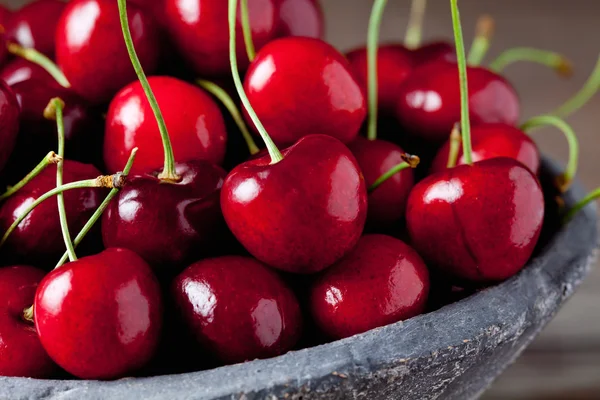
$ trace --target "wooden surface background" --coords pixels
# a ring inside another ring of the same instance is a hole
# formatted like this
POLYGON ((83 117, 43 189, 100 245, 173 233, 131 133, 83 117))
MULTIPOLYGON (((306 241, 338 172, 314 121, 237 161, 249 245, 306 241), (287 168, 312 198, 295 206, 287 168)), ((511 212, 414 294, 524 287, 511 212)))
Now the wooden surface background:
MULTIPOLYGON (((476 18, 483 13, 491 14, 496 19, 496 34, 487 61, 491 60, 504 49, 515 46, 530 46, 558 51, 569 57, 575 65, 576 73, 570 80, 560 80, 550 71, 537 65, 521 64, 509 67, 505 74, 518 90, 522 101, 522 119, 546 112, 559 105, 581 86, 592 69, 600 51, 600 0, 459 0, 466 42, 470 43, 476 18)), ((600 269, 596 269, 548 327, 513 366, 509 368, 485 395, 485 399, 600 399, 600 269)), ((327 18, 327 38, 342 51, 364 43, 372 0, 322 0, 327 18)), ((569 119, 579 136, 581 147, 579 178, 590 188, 600 185, 599 165, 597 152, 600 147, 600 94, 592 102, 569 119)), ((430 0, 424 38, 451 38, 452 32, 448 0, 430 0)), ((382 40, 403 39, 410 0, 390 0, 382 29, 382 40)), ((535 132, 535 138, 545 152, 559 159, 566 159, 567 147, 562 135, 550 129, 535 132)), ((25 0, 0 0, 4 4, 14 7, 25 0)))

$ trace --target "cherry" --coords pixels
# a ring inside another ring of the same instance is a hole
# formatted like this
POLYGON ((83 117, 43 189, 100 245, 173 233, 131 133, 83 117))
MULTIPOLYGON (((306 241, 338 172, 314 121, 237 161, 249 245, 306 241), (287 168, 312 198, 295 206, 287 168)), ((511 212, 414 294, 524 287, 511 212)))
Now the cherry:
POLYGON ((0 166, 0 171, 4 168, 11 154, 16 142, 19 126, 19 122, 20 108, 14 93, 8 85, 4 81, 0 80, 0 166))
POLYGON ((298 36, 320 38, 324 37, 324 16, 319 0, 281 0, 279 16, 281 21, 279 30, 280 36, 298 36))
POLYGON ((66 371, 82 379, 109 379, 125 377, 146 364, 152 357, 159 339, 162 322, 162 304, 159 284, 148 265, 132 251, 112 248, 95 255, 82 258, 53 270, 42 280, 35 295, 34 314, 38 334, 42 344, 52 359, 66 371))
MULTIPOLYGON (((56 58, 59 65, 76 93, 93 104, 109 101, 122 87, 135 80, 136 75, 130 64, 125 45, 122 39, 118 8, 116 2, 109 0, 75 0, 68 3, 58 23, 56 31, 56 58)), ((131 4, 128 8, 128 18, 132 23, 134 41, 141 61, 147 71, 154 71, 158 61, 158 44, 160 40, 157 27, 152 17, 131 4)))
MULTIPOLYGON (((166 24, 172 39, 182 54, 191 64, 196 73, 202 76, 221 76, 229 74, 228 42, 229 38, 227 27, 227 2, 220 0, 166 0, 166 24)), ((277 37, 280 22, 279 17, 279 6, 280 0, 249 0, 248 5, 253 41, 258 50, 267 43, 277 37)), ((244 47, 244 42, 241 36, 241 18, 238 18, 237 29, 239 33, 237 44, 238 55, 241 59, 240 68, 245 69, 249 63, 244 47)))
POLYGON ((34 48, 41 53, 51 58, 54 58, 55 48, 55 44, 54 39, 57 23, 67 3, 60 0, 37 0, 26 5, 11 15, 10 21, 5 27, 7 36, 10 40, 15 42, 26 48, 34 48))
POLYGON ((361 238, 356 247, 341 260, 316 279, 311 288, 310 303, 312 314, 321 330, 333 339, 341 339, 379 327, 410 318, 420 314, 425 310, 430 285, 427 267, 416 251, 402 241, 386 235, 366 235, 361 238))
POLYGON ((186 268, 172 283, 172 293, 184 321, 202 347, 221 361, 231 363, 276 356, 291 350, 300 337, 302 325, 300 308, 292 291, 287 287, 278 275, 259 262, 249 257, 227 256, 200 261, 186 268))
POLYGON ((257 55, 246 74, 244 87, 250 102, 255 111, 276 144, 289 145, 306 135, 314 133, 324 133, 347 143, 356 137, 366 115, 366 102, 362 88, 352 71, 349 62, 335 48, 321 40, 312 38, 293 37, 275 40, 264 47, 257 55))
POLYGON ((19 265, 0 269, 0 344, 0 376, 11 376, 37 378, 47 378, 55 372, 56 366, 48 356, 40 342, 33 323, 24 319, 23 311, 33 303, 35 292, 39 283, 45 275, 44 271, 28 266, 19 265))
MULTIPOLYGON (((202 89, 177 79, 169 77, 158 76, 147 79, 158 101, 167 126, 175 155, 181 162, 202 159, 220 165, 224 160, 227 135, 223 117, 217 104, 202 89)), ((157 123, 153 117, 153 112, 139 81, 131 84, 122 89, 111 102, 107 115, 104 142, 104 158, 107 169, 112 172, 120 170, 132 149, 138 146, 139 154, 133 167, 133 173, 150 172, 160 167, 162 163, 163 146, 157 123)))
POLYGON ((432 41, 411 50, 411 57, 415 67, 419 67, 434 61, 456 61, 456 55, 454 45, 444 41, 432 41))
POLYGON ((23 58, 15 58, 6 64, 0 71, 0 80, 3 80, 10 86, 23 81, 31 79, 38 81, 43 81, 45 84, 50 85, 59 86, 49 73, 42 67, 23 58))

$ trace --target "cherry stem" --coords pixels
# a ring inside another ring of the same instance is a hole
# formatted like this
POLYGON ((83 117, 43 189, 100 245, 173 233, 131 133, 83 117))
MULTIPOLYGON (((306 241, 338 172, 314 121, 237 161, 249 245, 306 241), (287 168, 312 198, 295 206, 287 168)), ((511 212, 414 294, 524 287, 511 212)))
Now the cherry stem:
POLYGON ((241 10, 242 28, 245 45, 248 59, 251 63, 253 61, 256 55, 255 47, 253 42, 251 25, 248 7, 248 0, 241 0, 241 10))
POLYGON ((0 202, 6 199, 14 194, 28 183, 38 175, 50 165, 57 164, 62 158, 57 155, 54 151, 50 151, 38 164, 33 170, 26 175, 23 179, 13 186, 7 189, 7 191, 0 196, 0 202))
MULTIPOLYGON (((61 159, 57 165, 56 184, 57 188, 63 185, 64 158, 65 144, 65 137, 63 117, 63 111, 65 104, 60 98, 52 98, 43 113, 46 119, 57 121, 58 145, 58 154, 61 159)), ((69 231, 63 192, 56 195, 61 229, 64 242, 71 261, 77 260, 77 258, 69 231)))
MULTIPOLYGON (((283 159, 283 156, 273 141, 260 121, 256 113, 252 107, 249 100, 244 91, 239 72, 236 50, 236 26, 237 0, 229 0, 228 18, 229 28, 229 53, 232 76, 239 96, 251 119, 258 131, 266 146, 271 158, 271 164, 277 163, 283 159)), ((120 3, 126 0, 119 0, 120 3)))
POLYGON ((260 150, 256 144, 243 119, 240 112, 228 93, 219 86, 213 82, 201 79, 197 79, 196 83, 205 90, 217 98, 225 107, 229 112, 241 133, 248 147, 250 154, 253 155, 257 154, 260 150))
POLYGON ((477 20, 476 29, 476 34, 471 46, 467 59, 467 64, 474 66, 480 65, 489 49, 491 40, 494 33, 495 23, 493 18, 488 15, 483 15, 477 20))
POLYGON ((469 102, 468 85, 467 71, 465 51, 459 11, 458 6, 458 0, 450 0, 454 35, 458 66, 461 101, 461 128, 463 151, 463 157, 466 165, 472 165, 472 151, 470 129, 469 102))
POLYGON ((568 143, 569 149, 569 159, 566 167, 564 173, 556 178, 556 183, 557 187, 561 193, 566 192, 573 180, 576 174, 578 166, 579 150, 579 145, 577 137, 572 127, 560 118, 553 115, 544 115, 542 116, 534 117, 524 123, 521 127, 523 131, 528 133, 534 129, 545 126, 553 126, 560 130, 564 135, 568 143))
POLYGON ((416 168, 420 162, 420 158, 418 156, 412 155, 406 153, 402 155, 404 161, 394 166, 387 171, 383 174, 368 188, 368 192, 370 193, 376 189, 382 184, 396 174, 401 171, 408 168, 416 168))
POLYGON ((572 63, 564 56, 559 53, 532 48, 522 47, 517 47, 506 50, 497 57, 494 61, 490 63, 489 68, 493 71, 500 73, 509 65, 513 63, 523 61, 541 64, 553 69, 560 77, 569 77, 572 75, 573 71, 572 63))
POLYGON ((12 54, 27 60, 41 67, 53 77, 59 85, 65 88, 70 88, 71 85, 67 78, 57 65, 50 59, 43 54, 32 48, 25 48, 14 42, 8 42, 7 47, 8 51, 12 54))
POLYGON ((585 105, 600 89, 600 57, 599 57, 593 71, 584 85, 577 93, 561 106, 555 110, 550 114, 560 117, 565 118, 573 113, 585 105))
POLYGON ((378 51, 379 31, 385 8, 387 4, 387 0, 375 0, 372 9, 368 28, 367 47, 368 92, 368 99, 369 115, 367 137, 370 140, 375 140, 377 136, 378 102, 378 64, 377 55, 378 51))
POLYGON ((597 188, 588 194, 571 208, 568 211, 565 215, 563 219, 563 223, 567 223, 581 210, 587 206, 591 202, 600 198, 600 188, 597 188))
MULTIPOLYGON (((108 206, 111 201, 119 192, 120 188, 114 187, 109 193, 75 238, 74 242, 74 246, 77 247, 89 232, 108 206)), ((129 158, 120 176, 125 180, 129 174, 134 162, 138 149, 134 148, 131 153, 129 158)), ((55 267, 55 269, 63 265, 68 260, 68 253, 65 252, 55 267)))
POLYGON ((24 310, 23 313, 23 317, 25 321, 32 323, 34 323, 34 306, 32 305, 24 310))
POLYGON ((460 149, 461 141, 460 124, 456 122, 450 134, 449 144, 450 144, 447 164, 447 168, 454 168, 456 165, 458 160, 458 156, 460 149))
POLYGON ((420 46, 422 38, 422 34, 425 14, 427 4, 427 0, 412 0, 411 8, 407 30, 405 35, 404 44, 408 49, 414 49, 420 46))
POLYGON ((180 181, 181 177, 177 175, 173 150, 171 142, 165 122, 155 96, 151 88, 135 50, 133 41, 129 27, 126 6, 126 0, 118 0, 120 20, 124 39, 131 62, 151 107, 157 122, 162 141, 164 153, 164 165, 163 170, 158 176, 159 180, 170 182, 176 182, 180 181))

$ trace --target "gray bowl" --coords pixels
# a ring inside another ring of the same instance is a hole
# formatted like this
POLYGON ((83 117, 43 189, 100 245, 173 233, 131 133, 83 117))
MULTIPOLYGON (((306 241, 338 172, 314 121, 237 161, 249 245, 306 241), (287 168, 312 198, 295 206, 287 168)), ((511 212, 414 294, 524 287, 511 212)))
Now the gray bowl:
MULTIPOLYGON (((213 399, 260 400, 293 399, 298 400, 321 399, 427 399, 441 397, 445 399, 467 399, 479 396, 492 382, 522 351, 550 320, 587 274, 595 261, 598 239, 596 208, 593 204, 585 208, 568 224, 555 233, 520 274, 503 283, 436 311, 332 343, 288 353, 279 357, 192 373, 144 378, 129 378, 110 382, 62 380, 40 380, 21 378, 0 378, 0 399, 169 399, 213 399)), ((584 188, 576 182, 564 198, 567 206, 575 204, 584 194, 584 188)), ((544 172, 555 171, 548 163, 544 163, 544 172)))

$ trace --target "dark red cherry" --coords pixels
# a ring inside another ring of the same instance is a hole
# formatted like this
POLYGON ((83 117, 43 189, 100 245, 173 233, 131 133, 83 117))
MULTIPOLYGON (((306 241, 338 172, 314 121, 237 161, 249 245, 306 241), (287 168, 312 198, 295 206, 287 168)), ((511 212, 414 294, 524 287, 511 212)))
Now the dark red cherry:
POLYGON ((55 269, 44 278, 37 289, 34 306, 34 316, 40 340, 51 358, 66 371, 82 379, 110 379, 126 377, 146 364, 152 358, 158 343, 161 329, 163 309, 159 284, 148 265, 132 251, 112 248, 92 256, 84 257, 55 269))
POLYGON ((48 72, 38 65, 31 62, 23 58, 18 57, 8 62, 0 71, 0 79, 5 81, 10 86, 23 81, 31 79, 38 81, 42 81, 47 85, 52 85, 58 87, 60 87, 48 72))
POLYGON ((226 172, 221 168, 205 161, 192 161, 187 163, 176 163, 176 169, 182 180, 176 183, 161 182, 157 177, 157 173, 130 177, 127 184, 110 204, 103 215, 102 224, 103 241, 106 247, 123 247, 134 251, 141 256, 156 270, 171 269, 171 276, 180 271, 184 265, 214 252, 214 248, 219 246, 225 226, 220 208, 219 194, 226 172))
MULTIPOLYGON (((227 18, 228 6, 227 1, 219 0, 166 0, 166 22, 171 38, 178 47, 180 52, 191 64, 196 73, 202 76, 223 76, 231 74, 229 59, 229 39, 227 18)), ((277 37, 280 22, 279 17, 279 6, 280 0, 249 0, 248 5, 253 41, 257 50, 261 48, 267 43, 277 37)), ((241 13, 238 6, 237 40, 237 52, 240 70, 245 70, 248 65, 248 60, 245 49, 241 25, 241 13)))
POLYGON ((26 48, 33 48, 51 58, 53 58, 55 53, 55 34, 57 23, 66 5, 65 1, 57 0, 37 0, 30 3, 13 13, 8 24, 5 26, 8 39, 17 43, 26 48))
POLYGON ((320 38, 324 37, 324 15, 319 0, 281 0, 279 16, 281 21, 279 31, 281 36, 298 36, 320 38))
MULTIPOLYGON (((412 169, 408 168, 397 173, 368 194, 368 208, 367 223, 374 227, 391 225, 404 218, 405 209, 408 195, 414 184, 414 175, 412 169)), ((402 156, 405 152, 398 146, 385 140, 370 140, 360 137, 348 145, 354 155, 363 173, 367 188, 371 186, 380 176, 387 172, 393 167, 403 162, 402 156)))
MULTIPOLYGON (((378 106, 385 114, 394 114, 398 98, 399 89, 402 83, 409 75, 413 69, 412 55, 401 45, 391 44, 379 46, 377 55, 378 99, 378 106)), ((367 73, 367 52, 365 47, 351 51, 346 55, 356 76, 360 79, 366 93, 368 80, 367 73)))
POLYGON ((247 72, 244 85, 245 91, 254 110, 274 142, 279 145, 290 145, 308 134, 320 133, 330 135, 346 143, 355 138, 366 116, 366 101, 361 84, 354 75, 346 58, 334 48, 322 40, 310 38, 292 37, 275 40, 270 43, 259 52, 247 72))
POLYGON ((32 305, 38 284, 45 275, 44 271, 28 266, 18 266, 0 268, 0 376, 9 376, 39 378, 46 378, 52 375, 57 368, 41 345, 33 323, 25 320, 23 314, 24 310, 32 305))
MULTIPOLYGON (((49 199, 38 206, 24 219, 8 238, 0 253, 4 262, 8 260, 22 262, 38 266, 54 265, 66 250, 61 232, 57 207, 56 199, 49 199)), ((56 166, 49 166, 15 194, 5 200, 0 209, 0 232, 5 232, 30 204, 44 193, 56 187, 56 166)), ((105 190, 98 188, 83 188, 68 191, 64 193, 64 199, 68 223, 71 234, 74 238, 104 199, 105 190)), ((94 166, 65 159, 63 183, 95 178, 101 174, 94 166)), ((97 235, 90 234, 82 244, 86 242, 89 247, 94 243, 97 235)))
POLYGON ((493 158, 468 165, 462 165, 432 175, 415 185, 408 199, 406 221, 412 244, 428 262, 456 278, 478 282, 491 282, 504 280, 521 270, 533 252, 542 227, 544 212, 544 199, 540 185, 535 175, 521 163, 511 158, 493 158))
POLYGON ((200 344, 210 353, 223 362, 233 363, 276 356, 291 350, 301 335, 302 322, 300 308, 292 291, 287 287, 278 275, 259 262, 249 257, 227 256, 203 260, 191 265, 176 278, 172 286, 173 296, 185 323, 200 344))
MULTIPOLYGON (((204 160, 220 165, 224 159, 227 135, 223 118, 218 106, 210 96, 198 87, 172 77, 155 76, 148 79, 150 85, 159 105, 167 127, 176 160, 183 162, 195 160, 204 160)), ((104 141, 104 158, 107 169, 113 173, 123 168, 133 148, 138 147, 139 151, 132 169, 133 173, 151 172, 163 166, 163 145, 156 120, 140 83, 134 82, 121 90, 111 102, 106 119, 106 127, 104 141)))
MULTIPOLYGON (((534 174, 538 175, 540 164, 540 155, 538 147, 530 137, 518 128, 506 124, 499 123, 495 124, 484 124, 475 126, 471 129, 472 157, 474 162, 499 157, 507 157, 515 159, 530 169, 534 174)), ((432 173, 444 171, 447 167, 450 143, 446 142, 439 151, 433 162, 431 169, 432 173)), ((461 165, 465 163, 462 150, 462 146, 460 146, 457 161, 457 165, 461 165)))
MULTIPOLYGON (((94 104, 107 102, 123 87, 137 78, 127 52, 122 33, 117 2, 112 0, 74 0, 68 3, 58 23, 56 31, 56 56, 57 62, 77 94, 94 104)), ((151 74, 157 66, 160 40, 159 29, 153 17, 133 5, 128 5, 127 13, 135 49, 146 73, 151 74)))
POLYGON ((422 66, 433 61, 440 61, 444 60, 451 61, 456 61, 456 51, 454 46, 450 43, 443 41, 434 41, 425 44, 415 49, 411 50, 411 57, 415 66, 422 66))
MULTIPOLYGON (((445 61, 436 61, 415 70, 402 84, 398 93, 398 101, 396 109, 396 115, 402 127, 413 135, 439 145, 447 140, 454 124, 460 120, 460 91, 456 63, 445 61)), ((504 123, 510 125, 516 125, 519 117, 519 102, 516 92, 504 78, 482 67, 468 67, 467 71, 469 79, 469 103, 471 123, 475 125, 485 123, 504 123)))
POLYGON ((430 285, 427 267, 416 251, 400 240, 387 235, 365 235, 359 241, 356 247, 341 260, 316 279, 311 288, 310 299, 311 312, 321 330, 333 339, 341 339, 379 327, 420 315, 425 309, 430 285))
POLYGON ((19 126, 20 107, 16 97, 12 90, 4 81, 0 80, 0 165, 0 171, 4 168, 13 150, 16 143, 19 126))
POLYGON ((310 135, 301 139, 293 146, 283 151, 284 160, 273 164, 267 156, 242 163, 231 172, 226 179, 221 192, 221 207, 227 224, 240 243, 254 256, 268 265, 286 271, 298 273, 312 273, 322 270, 335 262, 354 247, 362 232, 367 212, 367 195, 364 180, 354 156, 340 141, 325 135, 310 135))

